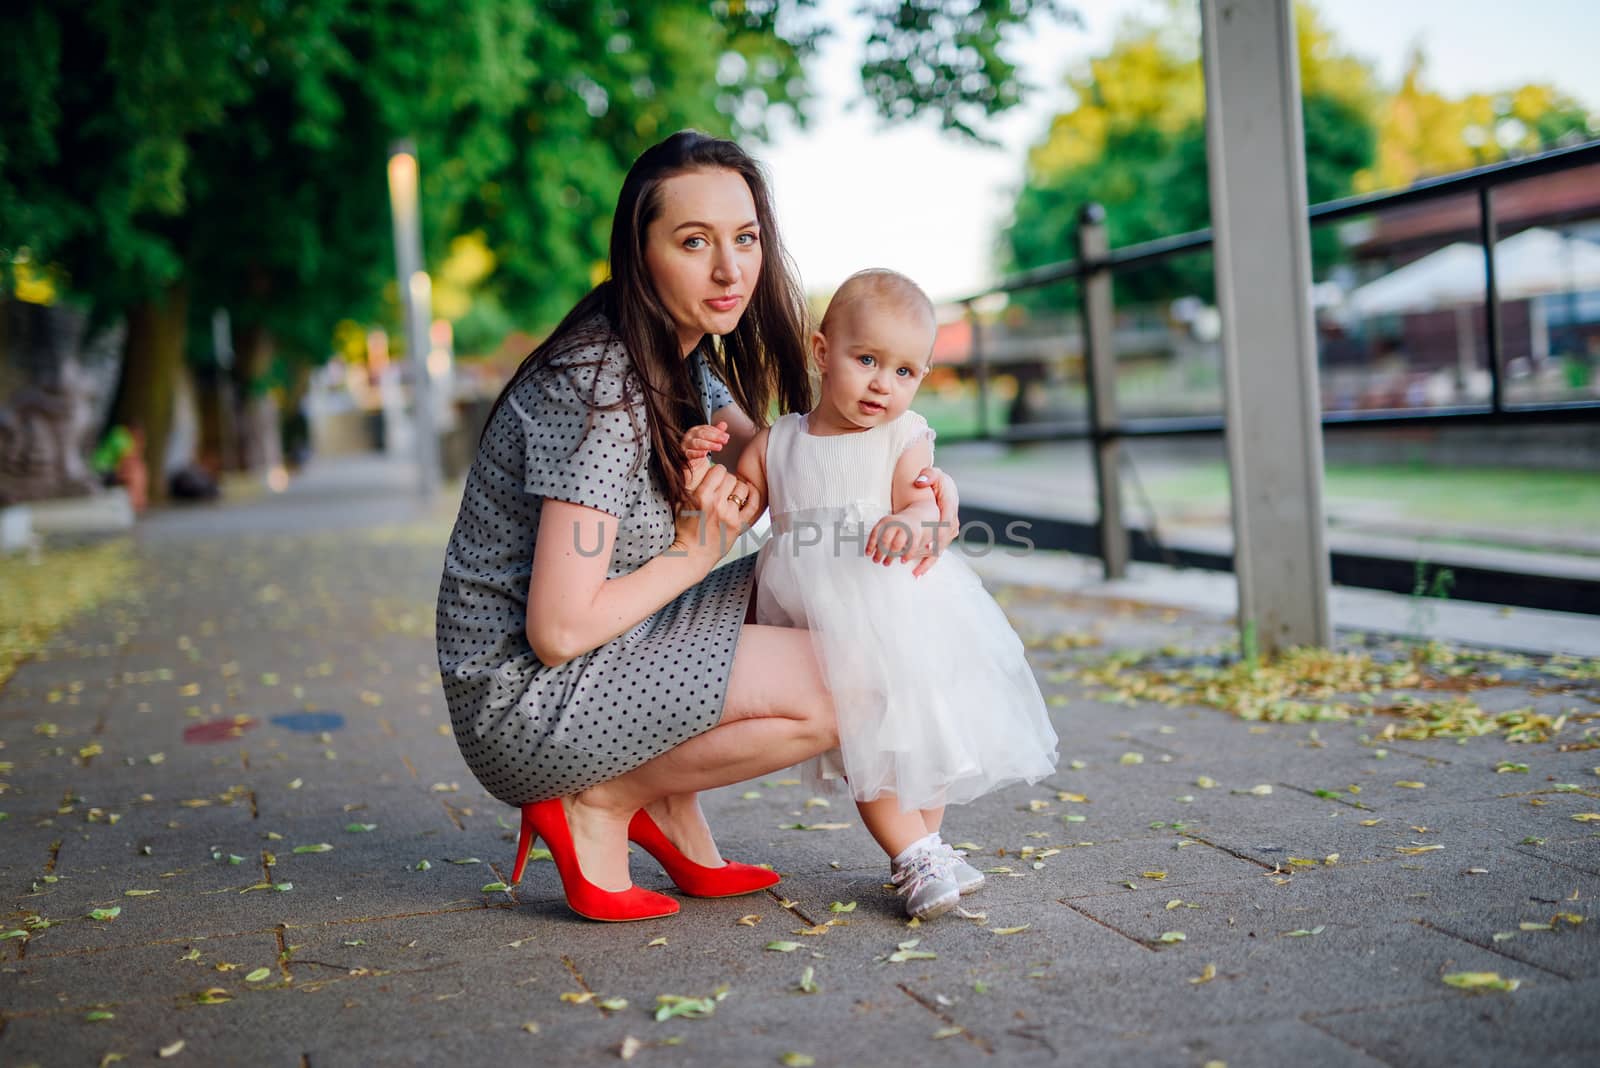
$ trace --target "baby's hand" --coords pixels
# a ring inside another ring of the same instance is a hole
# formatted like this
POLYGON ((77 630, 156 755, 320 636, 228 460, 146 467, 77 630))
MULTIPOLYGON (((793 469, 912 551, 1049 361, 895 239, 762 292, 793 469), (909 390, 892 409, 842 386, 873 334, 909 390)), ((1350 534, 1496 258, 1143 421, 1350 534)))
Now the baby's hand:
POLYGON ((903 563, 914 557, 927 556, 931 549, 935 531, 922 515, 914 510, 904 513, 891 513, 881 518, 868 535, 865 552, 874 562, 889 566, 897 558, 903 563))
POLYGON ((730 439, 726 422, 720 422, 715 425, 700 425, 689 428, 684 434, 682 443, 686 456, 691 462, 705 458, 708 454, 718 452, 725 447, 730 439))

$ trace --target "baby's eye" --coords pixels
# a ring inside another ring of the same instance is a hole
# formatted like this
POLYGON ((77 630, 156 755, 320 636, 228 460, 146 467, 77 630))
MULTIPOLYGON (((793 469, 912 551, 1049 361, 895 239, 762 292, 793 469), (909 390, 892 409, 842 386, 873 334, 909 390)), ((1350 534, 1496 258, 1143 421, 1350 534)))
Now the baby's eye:
POLYGON ((693 251, 697 250, 705 245, 705 239, 698 236, 688 238, 683 243, 683 248, 693 251))
POLYGON ((903 378, 910 377, 911 373, 910 369, 905 367, 897 368, 896 373, 898 376, 903 378))
POLYGON ((864 366, 872 366, 876 362, 874 356, 863 354, 857 357, 859 362, 864 366))

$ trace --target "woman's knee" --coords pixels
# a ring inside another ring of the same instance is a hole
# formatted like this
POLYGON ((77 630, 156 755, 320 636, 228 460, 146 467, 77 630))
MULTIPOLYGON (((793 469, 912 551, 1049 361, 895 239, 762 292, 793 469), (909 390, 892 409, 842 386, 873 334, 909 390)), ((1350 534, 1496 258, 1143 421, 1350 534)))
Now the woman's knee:
POLYGON ((817 746, 819 752, 835 748, 839 745, 838 728, 833 701, 825 690, 801 697, 797 719, 802 728, 817 746))
POLYGON ((751 694, 736 685, 730 689, 724 708, 723 723, 746 719, 774 719, 788 722, 795 733, 816 743, 821 751, 837 746, 837 726, 832 699, 820 685, 808 686, 795 684, 780 690, 764 688, 751 694))
POLYGON ((811 644, 810 636, 803 630, 757 625, 746 626, 737 649, 724 710, 724 721, 761 717, 778 717, 792 721, 797 730, 812 738, 823 750, 836 744, 837 734, 833 703, 811 644))

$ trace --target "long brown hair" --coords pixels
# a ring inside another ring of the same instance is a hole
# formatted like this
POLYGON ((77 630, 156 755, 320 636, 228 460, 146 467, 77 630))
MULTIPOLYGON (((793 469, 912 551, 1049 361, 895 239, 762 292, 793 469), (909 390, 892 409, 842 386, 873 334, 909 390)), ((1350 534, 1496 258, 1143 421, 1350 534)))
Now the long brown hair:
MULTIPOLYGON (((674 176, 697 170, 724 169, 743 176, 755 203, 763 256, 761 271, 747 307, 736 328, 718 343, 708 336, 698 346, 708 366, 726 384, 736 403, 759 426, 765 426, 774 400, 782 412, 807 410, 810 400, 806 347, 809 313, 794 269, 781 242, 767 182, 759 164, 735 143, 691 130, 676 133, 642 153, 626 175, 615 210, 609 248, 611 277, 590 291, 521 363, 491 409, 490 421, 511 390, 557 354, 583 338, 585 329, 599 316, 621 341, 638 382, 643 384, 648 427, 652 445, 652 466, 672 502, 684 497, 682 434, 704 418, 674 322, 660 300, 644 260, 648 228, 661 212, 661 184, 674 176)), ((638 399, 627 397, 607 406, 590 399, 594 409, 623 408, 638 399)))

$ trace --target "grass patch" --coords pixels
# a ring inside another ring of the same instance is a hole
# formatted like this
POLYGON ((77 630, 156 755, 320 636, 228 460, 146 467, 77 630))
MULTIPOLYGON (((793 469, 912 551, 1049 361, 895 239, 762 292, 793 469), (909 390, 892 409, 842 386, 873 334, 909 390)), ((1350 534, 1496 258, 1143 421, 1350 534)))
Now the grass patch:
MULTIPOLYGON (((950 390, 927 389, 918 393, 911 407, 926 419, 939 436, 964 437, 976 435, 980 428, 976 389, 950 390)), ((1007 427, 1009 411, 1015 389, 998 386, 991 389, 988 397, 989 425, 991 431, 1001 431, 1007 427)))
MULTIPOLYGON (((1391 503, 1399 516, 1421 521, 1448 521, 1483 527, 1542 527, 1574 531, 1600 530, 1600 477, 1581 471, 1430 467, 1421 465, 1332 465, 1325 471, 1325 495, 1332 504, 1342 500, 1391 503)), ((1184 473, 1150 478, 1149 490, 1155 501, 1228 501, 1228 474, 1224 464, 1204 464, 1184 473)))
POLYGON ((0 558, 0 647, 0 686, 4 685, 21 662, 39 651, 60 628, 101 604, 132 593, 136 575, 130 544, 125 539, 84 547, 46 551, 35 560, 22 556, 0 558))

